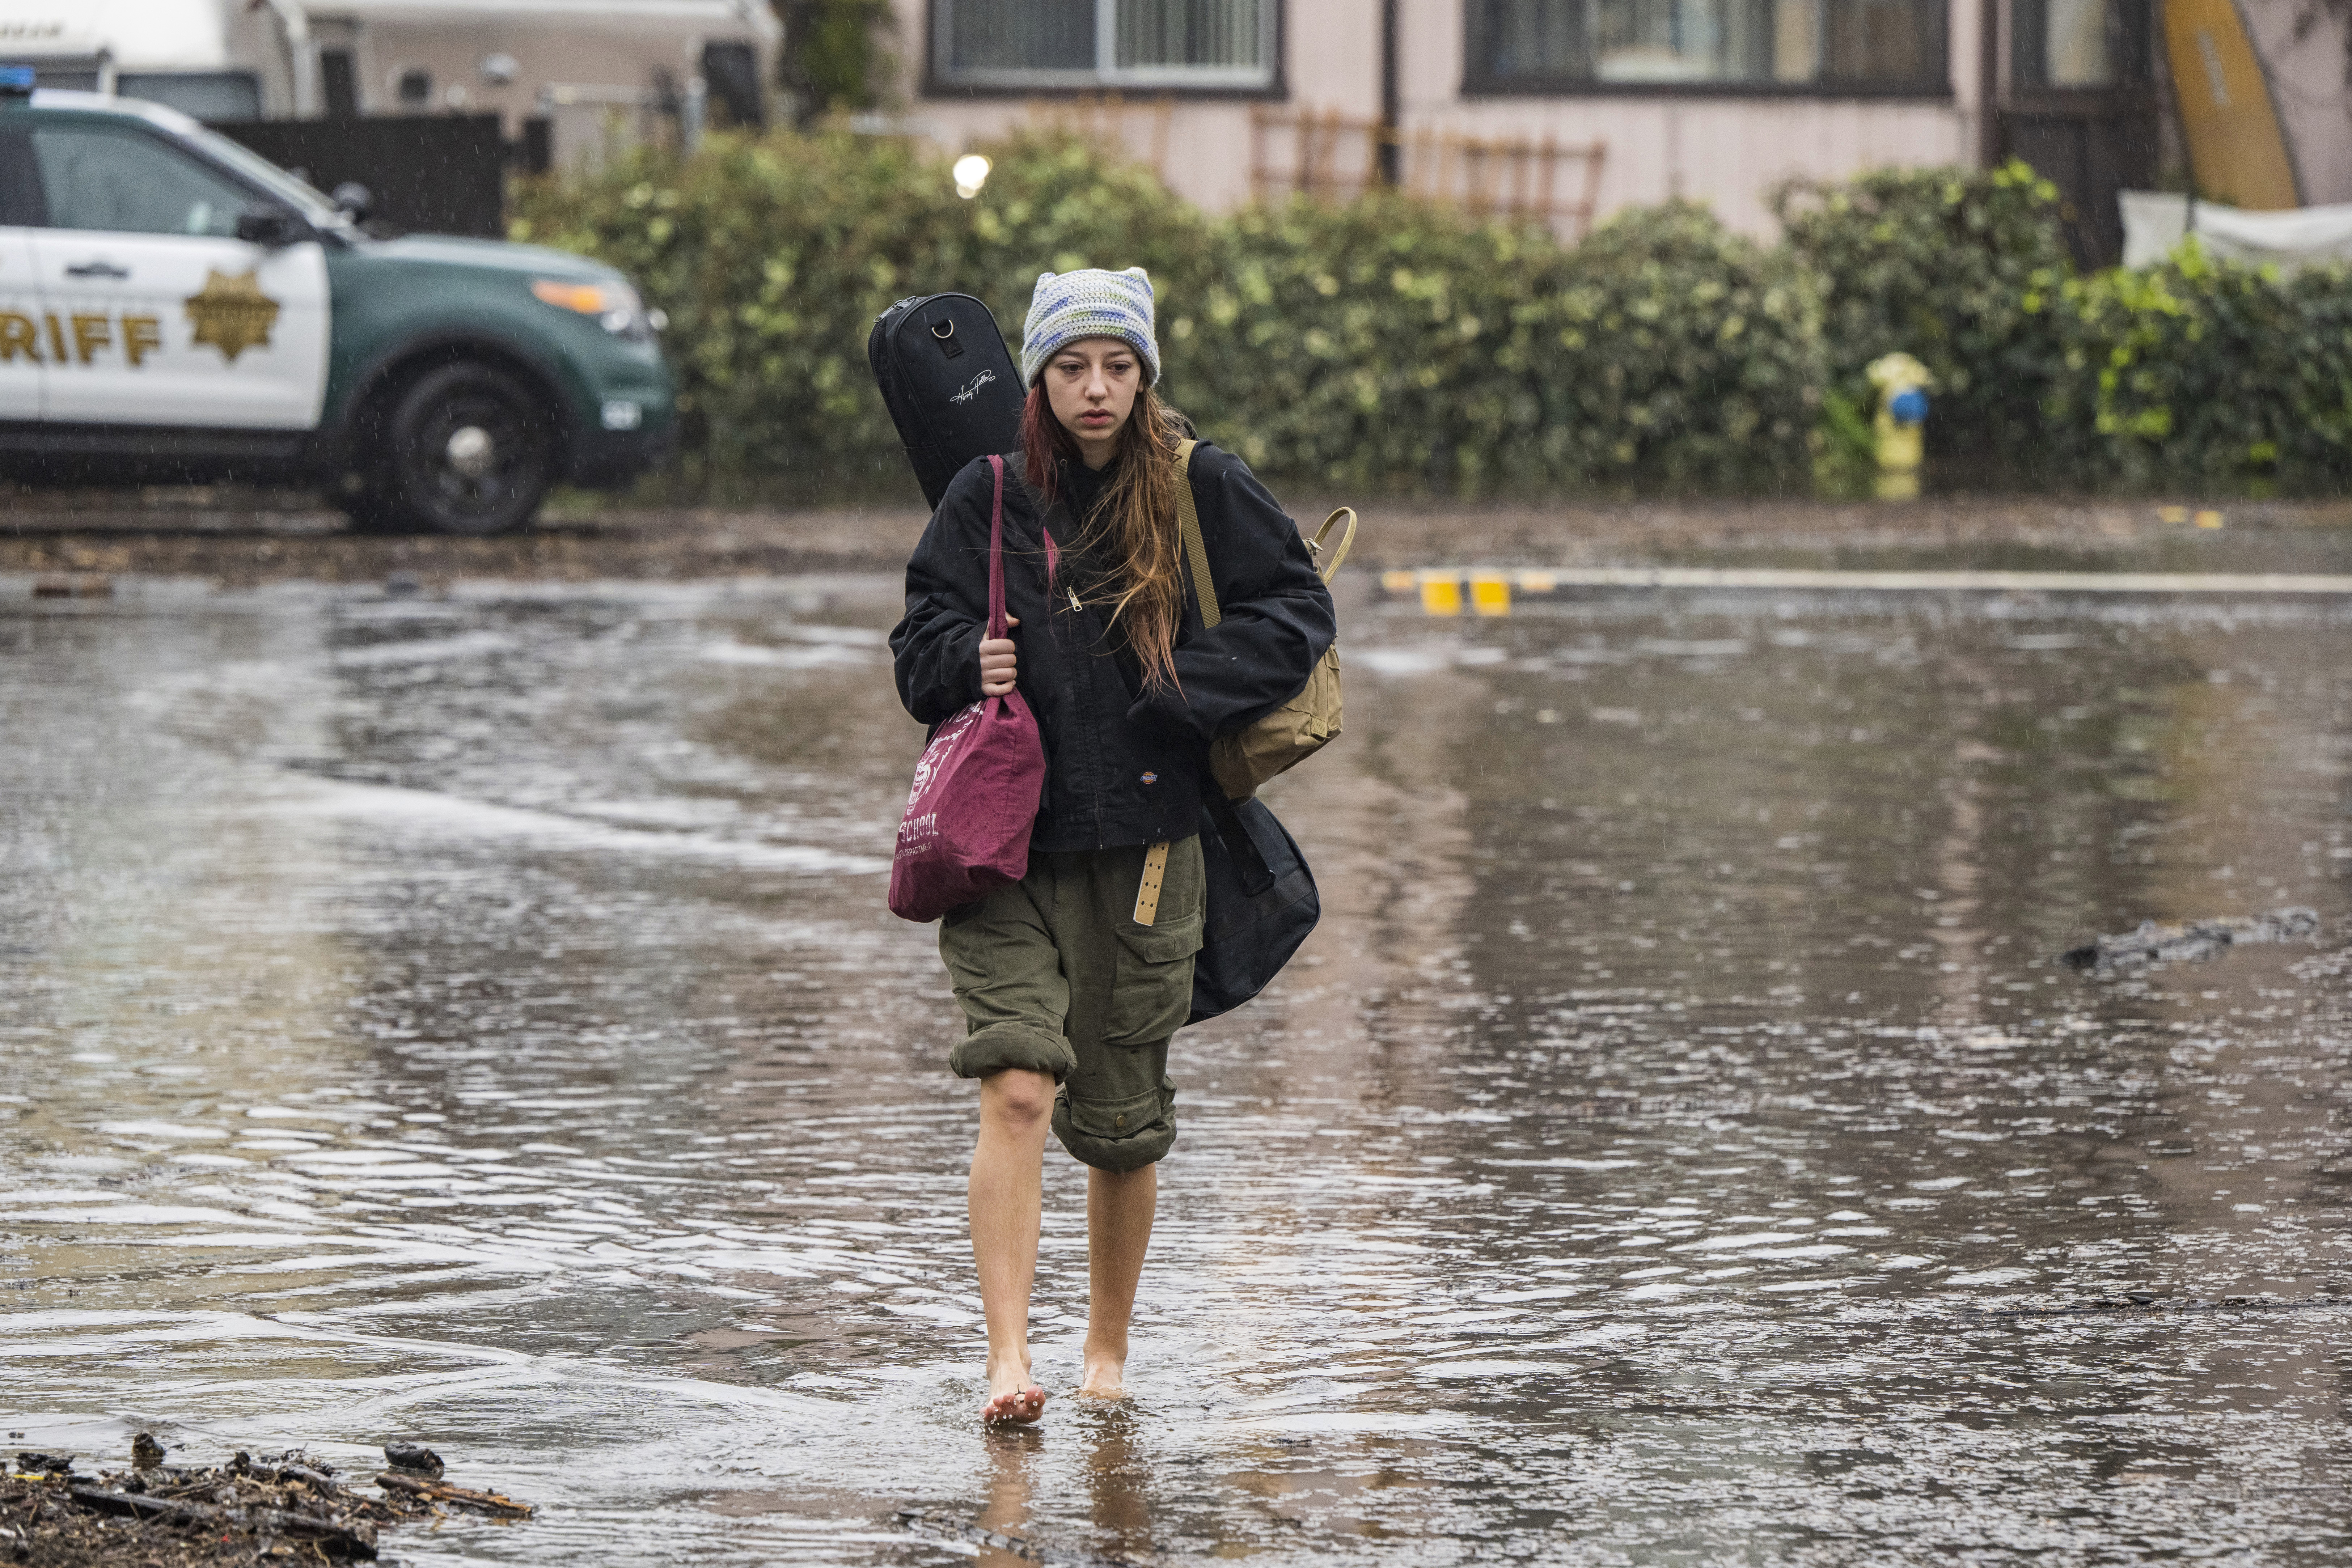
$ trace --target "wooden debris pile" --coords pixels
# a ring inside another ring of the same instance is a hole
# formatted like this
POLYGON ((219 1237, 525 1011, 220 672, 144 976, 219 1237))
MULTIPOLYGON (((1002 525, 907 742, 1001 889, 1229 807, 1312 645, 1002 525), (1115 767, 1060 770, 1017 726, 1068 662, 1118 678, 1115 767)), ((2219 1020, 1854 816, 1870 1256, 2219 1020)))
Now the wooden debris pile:
POLYGON ((427 1448, 395 1442, 384 1450, 393 1467, 362 1484, 340 1477, 334 1467, 297 1450, 257 1457, 240 1450, 226 1464, 208 1468, 168 1464, 163 1448, 148 1433, 133 1440, 131 1468, 86 1475, 75 1469, 76 1457, 22 1450, 0 1479, 0 1565, 23 1564, 27 1568, 213 1568, 226 1563, 344 1563, 376 1559, 378 1528, 439 1517, 451 1506, 509 1521, 530 1518, 532 1507, 499 1494, 446 1483, 442 1460, 427 1448))

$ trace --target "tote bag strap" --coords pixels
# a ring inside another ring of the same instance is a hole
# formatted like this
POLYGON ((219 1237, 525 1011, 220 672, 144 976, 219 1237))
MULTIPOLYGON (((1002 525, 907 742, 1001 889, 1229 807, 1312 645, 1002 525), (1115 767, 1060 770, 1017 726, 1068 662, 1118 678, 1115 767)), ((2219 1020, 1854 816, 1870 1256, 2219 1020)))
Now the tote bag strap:
POLYGON ((1005 466, 1002 455, 992 455, 989 457, 994 481, 989 565, 989 616, 986 635, 989 640, 1002 640, 1007 636, 1009 629, 1006 609, 1002 542, 1005 476, 1005 466))
POLYGON ((1216 627, 1222 618, 1189 476, 1189 461, 1197 441, 1186 440, 1179 444, 1175 467, 1179 483, 1177 496, 1181 536, 1194 582, 1204 627, 1216 627))

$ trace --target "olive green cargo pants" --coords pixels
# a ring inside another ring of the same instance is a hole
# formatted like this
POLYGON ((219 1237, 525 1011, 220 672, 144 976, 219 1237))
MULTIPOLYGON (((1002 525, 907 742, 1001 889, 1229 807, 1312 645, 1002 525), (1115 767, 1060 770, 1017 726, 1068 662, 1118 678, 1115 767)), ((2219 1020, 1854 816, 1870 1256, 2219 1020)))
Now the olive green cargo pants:
POLYGON ((1133 917, 1147 851, 1142 847, 1031 855, 1027 876, 945 916, 939 943, 969 1030, 950 1057, 958 1076, 980 1079, 1010 1067, 1053 1073, 1059 1083, 1051 1125, 1070 1155, 1087 1166, 1113 1172, 1131 1171, 1162 1159, 1175 1139, 1174 1087, 1165 1073, 1170 1039, 1189 1017, 1194 956, 1202 942, 1205 887, 1199 840, 1196 836, 1171 842, 1153 924, 1139 925, 1133 917))

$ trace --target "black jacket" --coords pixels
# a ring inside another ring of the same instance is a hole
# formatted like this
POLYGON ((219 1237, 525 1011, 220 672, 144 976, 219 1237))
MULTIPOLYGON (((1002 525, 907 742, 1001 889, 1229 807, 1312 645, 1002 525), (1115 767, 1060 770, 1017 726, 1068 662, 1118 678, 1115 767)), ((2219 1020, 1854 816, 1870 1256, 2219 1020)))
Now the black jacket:
MULTIPOLYGON (((1197 831, 1209 740, 1254 721, 1301 690, 1336 633, 1332 602, 1295 525, 1241 459, 1203 442, 1193 451, 1189 476, 1223 619, 1216 628, 1203 627, 1188 570, 1185 612, 1174 654, 1178 685, 1146 694, 1136 660, 1109 632, 1106 609, 1091 601, 1074 609, 1069 591, 1100 576, 1097 564, 1074 549, 1081 532, 1071 513, 1092 506, 1102 478, 1066 462, 1056 507, 1045 517, 1013 455, 1006 458, 1004 531, 1007 612, 1017 620, 1017 686, 1037 719, 1048 760, 1047 781, 1031 846, 1041 852, 1089 850, 1177 840, 1197 831), (1056 548, 1051 593, 1045 542, 1049 531, 1056 548)), ((974 460, 951 481, 907 569, 907 613, 891 636, 899 695, 915 719, 934 727, 980 697, 977 649, 984 630, 992 477, 987 459, 974 460)))

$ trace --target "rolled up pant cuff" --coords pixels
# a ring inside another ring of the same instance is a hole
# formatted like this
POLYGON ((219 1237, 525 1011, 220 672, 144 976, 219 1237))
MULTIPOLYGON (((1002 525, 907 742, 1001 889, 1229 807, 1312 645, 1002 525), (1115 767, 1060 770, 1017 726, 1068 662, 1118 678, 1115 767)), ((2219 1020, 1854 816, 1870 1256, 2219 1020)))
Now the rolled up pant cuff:
MULTIPOLYGON (((1076 1078, 1063 1083, 1053 1106, 1051 1129, 1072 1156, 1087 1166, 1119 1175, 1159 1162, 1170 1152, 1177 1134, 1173 1114, 1174 1087, 1162 1076, 1157 1084, 1139 1093, 1114 1100, 1100 1100, 1073 1092, 1083 1086, 1076 1078)), ((1164 1050, 1150 1054, 1164 1061, 1164 1050)))
POLYGON ((1022 1022, 1009 1021, 987 1025, 971 1032, 951 1049, 950 1062, 951 1071, 961 1078, 982 1078, 1010 1068, 1051 1073, 1058 1082, 1075 1071, 1076 1061, 1074 1049, 1065 1036, 1022 1022))

